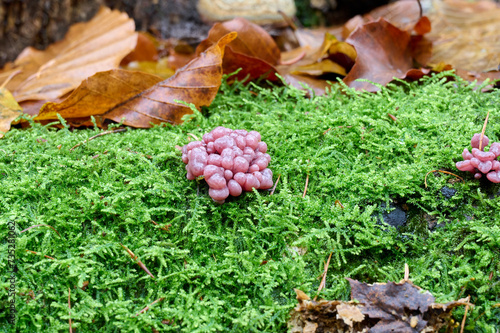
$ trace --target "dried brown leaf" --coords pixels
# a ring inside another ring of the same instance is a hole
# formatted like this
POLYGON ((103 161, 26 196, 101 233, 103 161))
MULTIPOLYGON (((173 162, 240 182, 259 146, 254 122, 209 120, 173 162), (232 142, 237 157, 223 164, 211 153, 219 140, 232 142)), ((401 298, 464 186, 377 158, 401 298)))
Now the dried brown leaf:
POLYGON ((222 78, 222 61, 225 45, 230 42, 236 37, 236 33, 230 33, 222 38, 215 44, 184 67, 178 70, 175 75, 164 81, 159 77, 140 72, 132 72, 121 70, 115 70, 98 73, 88 79, 61 103, 46 103, 35 120, 57 119, 58 112, 64 119, 79 118, 93 116, 101 123, 106 119, 119 122, 123 119, 123 125, 144 128, 148 128, 155 124, 166 122, 177 124, 182 122, 182 117, 193 112, 189 107, 174 100, 179 100, 189 103, 193 103, 197 108, 210 105, 220 86, 222 78))
POLYGON ((355 80, 359 79, 366 79, 379 84, 384 85, 392 81, 394 77, 399 78, 404 78, 406 74, 413 66, 413 60, 411 55, 410 40, 410 35, 408 32, 401 30, 383 19, 379 19, 378 21, 367 23, 353 32, 346 42, 354 46, 358 55, 355 64, 343 81, 349 86, 359 90, 376 91, 380 89, 369 82, 361 82, 355 80))
POLYGON ((0 75, 0 79, 15 70, 22 70, 21 74, 15 77, 7 86, 18 102, 29 100, 53 100, 76 88, 84 79, 98 72, 116 68, 122 59, 135 48, 137 40, 134 21, 125 14, 106 8, 102 8, 90 22, 73 24, 63 40, 53 44, 44 51, 40 51, 30 47, 26 49, 21 53, 13 64, 8 64, 0 75))
POLYGON ((269 34, 262 28, 258 25, 240 17, 232 20, 221 23, 216 23, 211 29, 207 38, 198 45, 196 52, 198 55, 216 42, 225 35, 233 31, 238 32, 238 38, 231 42, 228 46, 233 52, 246 55, 251 57, 260 59, 271 65, 277 65, 280 59, 280 51, 277 45, 269 34))
POLYGON ((136 61, 144 61, 153 62, 158 61, 159 58, 157 49, 155 44, 154 37, 149 34, 145 32, 139 32, 136 45, 132 52, 125 56, 120 63, 120 66, 125 66, 131 62, 136 61))
POLYGON ((288 323, 289 332, 297 333, 306 331, 315 332, 378 332, 437 332, 442 328, 449 324, 453 309, 459 306, 466 305, 471 306, 467 298, 443 304, 434 302, 434 297, 428 292, 422 293, 420 288, 412 284, 409 280, 401 283, 384 283, 369 285, 348 278, 351 285, 351 296, 355 301, 345 302, 336 300, 332 301, 322 300, 317 302, 309 298, 305 293, 296 289, 298 304, 291 313, 291 317, 288 323))
POLYGON ((8 90, 4 88, 0 88, 0 138, 2 138, 6 132, 10 130, 12 122, 23 113, 22 109, 16 101, 12 94, 8 90))

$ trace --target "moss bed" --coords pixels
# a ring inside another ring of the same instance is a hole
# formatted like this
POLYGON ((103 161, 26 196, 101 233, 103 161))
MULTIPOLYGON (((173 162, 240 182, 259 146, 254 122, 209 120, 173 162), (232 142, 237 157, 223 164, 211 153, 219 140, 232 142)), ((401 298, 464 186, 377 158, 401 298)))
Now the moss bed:
MULTIPOLYGON (((10 274, 7 266, 8 222, 16 222, 16 325, 0 324, 1 332, 68 332, 68 287, 71 291, 71 317, 73 332, 227 332, 285 332, 290 310, 297 304, 293 287, 315 296, 328 255, 333 252, 324 290, 319 298, 348 300, 350 292, 345 276, 369 283, 402 280, 405 262, 410 266, 410 279, 443 303, 470 295, 475 308, 469 309, 466 332, 497 332, 500 322, 500 186, 476 180, 469 174, 456 170, 455 165, 474 133, 481 130, 487 111, 491 111, 486 133, 491 141, 500 141, 500 90, 482 94, 480 87, 459 80, 447 82, 443 74, 412 83, 397 82, 375 94, 359 93, 338 85, 328 97, 305 98, 302 91, 285 87, 261 88, 255 85, 225 84, 211 106, 186 118, 185 124, 133 130, 101 136, 71 151, 71 147, 101 132, 93 129, 83 130, 60 129, 34 124, 28 129, 12 129, 0 142, 0 272, 0 322, 7 323, 7 292, 10 274), (259 131, 268 145, 274 182, 281 175, 273 195, 268 191, 248 192, 221 205, 212 202, 205 181, 188 181, 178 148, 190 141, 190 133, 199 137, 219 125, 259 131), (404 211, 406 223, 397 229, 382 222, 393 209, 404 211), (149 277, 120 245, 130 248, 156 278, 149 277), (438 169, 453 172, 464 178, 464 183, 448 173, 430 173, 424 186, 425 173, 438 169), (20 232, 34 224, 48 224, 60 233, 43 226, 20 232), (306 197, 302 198, 307 176, 308 184, 306 197), (157 299, 147 312, 138 313, 157 299)), ((455 310, 455 321, 461 321, 465 308, 455 310)))

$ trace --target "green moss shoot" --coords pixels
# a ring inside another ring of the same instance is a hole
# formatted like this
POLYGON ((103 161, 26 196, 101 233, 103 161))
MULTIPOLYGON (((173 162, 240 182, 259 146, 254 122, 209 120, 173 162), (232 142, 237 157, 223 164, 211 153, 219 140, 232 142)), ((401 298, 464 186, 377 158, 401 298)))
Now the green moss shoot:
MULTIPOLYGON (((326 97, 304 98, 304 92, 286 87, 261 88, 255 85, 225 84, 210 107, 187 118, 182 126, 165 125, 146 130, 138 129, 101 136, 70 152, 70 148, 102 131, 57 129, 33 123, 29 129, 12 129, 0 142, 0 271, 7 272, 8 221, 16 222, 16 286, 17 332, 68 332, 68 291, 70 287, 72 328, 77 332, 184 332, 285 332, 290 310, 296 305, 294 287, 315 296, 328 255, 333 252, 325 287, 319 298, 349 300, 347 277, 370 283, 402 280, 405 262, 410 266, 410 280, 431 293, 442 303, 470 295, 475 307, 468 311, 466 332, 495 332, 500 325, 500 188, 454 168, 474 133, 480 132, 487 111, 491 112, 486 134, 492 142, 500 140, 500 89, 488 93, 457 78, 449 83, 442 74, 414 83, 397 82, 375 94, 359 93, 339 85, 326 97), (268 145, 274 182, 281 175, 273 195, 268 191, 250 192, 219 205, 210 199, 205 181, 188 181, 180 153, 174 146, 188 144, 191 133, 199 137, 220 125, 235 129, 258 130, 268 145), (391 202, 407 209, 407 225, 399 230, 377 221, 391 202), (119 244, 133 251, 155 277, 149 277, 119 244), (451 171, 466 179, 463 183, 444 173, 429 174, 424 188, 425 173, 437 169, 451 171), (448 200, 440 191, 445 186, 458 191, 448 200), (53 226, 61 235, 43 226, 19 232, 38 223, 53 226), (142 314, 135 315, 158 298, 164 298, 142 314), (438 226, 431 230, 427 226, 431 217, 438 226), (302 199, 307 175, 309 180, 306 196, 302 199)), ((7 322, 9 274, 3 272, 0 278, 0 322, 7 322)), ((0 332, 16 332, 12 325, 0 324, 0 332)), ((461 321, 465 308, 455 310, 455 321, 461 321)))

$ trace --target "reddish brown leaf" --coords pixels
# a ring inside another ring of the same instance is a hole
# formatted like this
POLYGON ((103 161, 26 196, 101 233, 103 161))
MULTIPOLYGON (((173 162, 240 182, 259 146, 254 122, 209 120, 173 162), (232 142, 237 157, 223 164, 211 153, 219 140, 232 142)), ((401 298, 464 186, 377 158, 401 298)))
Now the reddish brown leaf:
POLYGON ((423 35, 429 33, 431 30, 431 23, 428 17, 424 16, 422 16, 415 25, 413 29, 419 35, 423 35))
POLYGON ((420 35, 411 36, 410 47, 411 53, 414 60, 421 66, 426 66, 430 59, 432 55, 432 43, 427 37, 420 35))
POLYGON ((368 23, 354 31, 346 42, 354 46, 358 55, 355 64, 349 73, 343 80, 348 85, 359 90, 375 91, 380 89, 369 82, 360 82, 354 80, 361 79, 366 79, 384 85, 391 81, 393 77, 404 78, 408 70, 412 69, 413 61, 411 56, 410 43, 410 34, 399 29, 382 18, 377 21, 368 23))
POLYGON ((33 48, 27 48, 21 53, 13 64, 7 64, 0 76, 0 81, 14 70, 22 70, 21 74, 16 76, 7 86, 18 102, 29 100, 52 100, 63 95, 77 87, 82 80, 98 72, 116 68, 124 56, 134 49, 137 39, 134 22, 126 14, 103 7, 96 16, 89 22, 75 24, 71 27, 63 40, 51 45, 45 51, 40 51, 33 48))
POLYGON ((133 51, 129 53, 126 57, 121 60, 120 66, 125 66, 131 62, 136 61, 149 61, 153 62, 159 60, 157 49, 152 36, 144 32, 139 32, 136 45, 133 51))
POLYGON ((223 36, 230 32, 235 31, 238 33, 238 37, 232 42, 228 46, 233 52, 246 55, 251 57, 260 59, 271 65, 277 65, 280 59, 280 51, 277 45, 269 34, 262 28, 258 25, 243 18, 237 18, 223 23, 217 23, 212 27, 206 40, 202 41, 197 48, 196 53, 199 54, 218 41, 223 36))
POLYGON ((393 282, 368 285, 348 278, 351 285, 351 296, 354 300, 349 302, 321 300, 317 302, 311 299, 303 292, 296 289, 298 304, 292 312, 288 325, 289 330, 295 332, 304 332, 308 330, 312 333, 327 332, 372 332, 376 333, 395 332, 437 332, 448 324, 454 308, 463 305, 470 306, 469 299, 462 299, 443 304, 434 302, 434 298, 429 292, 423 293, 419 287, 413 285, 409 280, 398 283, 393 282))
POLYGON ((189 103, 193 103, 196 107, 207 106, 212 102, 220 86, 222 77, 222 61, 225 45, 236 38, 237 33, 230 33, 222 38, 215 44, 201 54, 170 78, 161 82, 161 78, 140 72, 133 72, 117 70, 99 73, 88 79, 61 103, 46 103, 35 120, 57 119, 57 112, 64 118, 78 118, 94 116, 101 122, 106 118, 118 122, 124 119, 123 124, 135 127, 148 128, 155 124, 166 122, 178 124, 182 122, 182 117, 193 112, 189 107, 174 100, 179 100, 189 103))
POLYGON ((21 108, 12 95, 6 88, 0 87, 0 138, 2 138, 6 132, 10 130, 12 122, 23 113, 21 108))
POLYGON ((261 59, 235 52, 228 46, 224 54, 223 69, 224 74, 231 74, 241 68, 242 70, 235 75, 231 77, 232 80, 236 79, 240 81, 246 80, 250 81, 261 78, 273 81, 278 79, 276 76, 277 69, 265 61, 261 59))
POLYGON ((325 94, 327 88, 331 86, 326 80, 318 79, 310 76, 304 75, 298 75, 290 74, 286 71, 289 70, 283 66, 278 67, 280 75, 285 79, 286 83, 298 89, 305 90, 304 85, 309 86, 314 93, 316 95, 320 96, 325 94))
POLYGON ((215 24, 210 31, 207 39, 201 42, 197 48, 196 53, 198 54, 214 43, 221 36, 230 31, 234 31, 238 33, 238 37, 227 46, 223 61, 223 70, 225 74, 230 74, 241 68, 242 70, 235 76, 231 79, 237 79, 241 81, 245 79, 252 80, 260 78, 271 80, 277 80, 275 74, 277 71, 275 67, 280 61, 280 52, 277 45, 269 34, 259 26, 242 18, 237 18, 230 21, 215 24))

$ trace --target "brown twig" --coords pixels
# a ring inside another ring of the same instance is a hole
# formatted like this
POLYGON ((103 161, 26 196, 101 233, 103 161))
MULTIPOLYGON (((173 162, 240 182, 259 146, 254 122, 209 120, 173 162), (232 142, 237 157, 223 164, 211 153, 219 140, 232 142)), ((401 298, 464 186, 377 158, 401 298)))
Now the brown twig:
POLYGON ((337 199, 334 204, 337 206, 338 206, 343 209, 344 207, 344 205, 337 199))
MULTIPOLYGON (((27 252, 34 254, 39 255, 39 253, 34 251, 28 250, 26 249, 27 252)), ((57 259, 46 255, 43 256, 49 259, 55 260, 57 259)))
POLYGON ((127 252, 131 257, 134 261, 135 260, 138 265, 149 275, 153 278, 155 278, 147 268, 142 262, 142 261, 138 259, 138 258, 132 251, 122 244, 120 242, 120 244, 127 252))
POLYGON ((144 308, 134 316, 138 316, 143 313, 149 310, 151 306, 155 304, 164 300, 166 298, 162 297, 158 299, 153 302, 144 308))
POLYGON ((68 299, 69 315, 69 332, 72 333, 72 327, 71 314, 71 310, 70 293, 70 289, 68 286, 68 299))
POLYGON ((103 132, 102 132, 74 146, 69 150, 72 151, 76 148, 98 137, 103 136, 109 134, 121 132, 127 131, 127 128, 120 128, 112 130, 103 132))
POLYGON ((419 17, 420 19, 423 15, 423 8, 421 3, 420 0, 417 0, 417 1, 419 8, 419 17))
POLYGON ((394 121, 397 122, 398 120, 395 116, 389 113, 386 114, 394 121))
POLYGON ((439 172, 447 174, 452 175, 458 178, 464 182, 464 179, 461 177, 453 173, 447 171, 441 170, 430 170, 425 176, 424 180, 425 188, 427 188, 427 182, 426 180, 428 175, 432 172, 439 172))
POLYGON ((325 287, 326 283, 326 277, 329 265, 333 252, 331 252, 327 261, 325 264, 324 271, 322 275, 322 279, 318 289, 317 295, 315 296, 314 300, 315 302, 317 298, 322 289, 325 287))
POLYGON ((484 135, 488 120, 489 116, 489 111, 488 111, 482 130, 480 138, 479 146, 479 150, 482 150, 483 146, 482 145, 484 135))
POLYGON ((45 224, 37 224, 39 225, 35 225, 27 228, 21 231, 20 233, 22 233, 36 227, 43 226, 44 226, 48 227, 52 229, 57 233, 60 238, 62 238, 58 231, 56 229, 49 225, 45 224))
POLYGON ((270 194, 271 195, 273 195, 275 191, 277 185, 280 179, 280 176, 282 175, 279 174, 277 179, 270 194))
POLYGON ((407 263, 405 263, 404 270, 404 278, 405 282, 409 281, 409 267, 407 263))
POLYGON ((4 89, 5 87, 12 78, 16 75, 22 72, 21 70, 16 70, 18 71, 15 71, 9 75, 5 81, 4 81, 0 87, 0 89, 4 89))
POLYGON ((278 10, 278 12, 293 31, 295 31, 299 29, 297 27, 291 18, 284 12, 282 10, 278 10))
POLYGON ((192 133, 188 133, 186 134, 194 138, 196 141, 200 141, 197 136, 192 133))
POLYGON ((465 312, 461 323, 461 328, 460 333, 463 333, 465 325, 467 313, 469 308, 470 294, 467 298, 467 303, 465 308, 465 312))
POLYGON ((305 198, 307 190, 309 179, 309 174, 307 174, 306 179, 304 191, 302 197, 303 198, 305 198))

